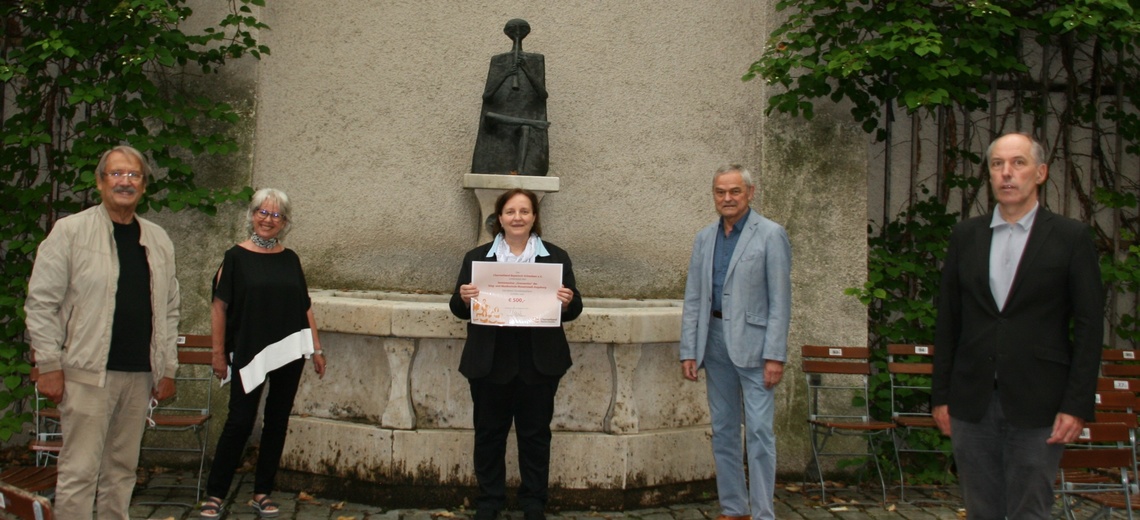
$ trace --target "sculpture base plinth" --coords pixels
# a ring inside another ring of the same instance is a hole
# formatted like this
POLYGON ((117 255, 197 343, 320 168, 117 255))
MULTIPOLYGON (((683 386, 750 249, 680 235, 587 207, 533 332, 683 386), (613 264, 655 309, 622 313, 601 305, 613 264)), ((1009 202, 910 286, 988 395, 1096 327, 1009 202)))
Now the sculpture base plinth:
POLYGON ((505 175, 489 174, 472 174, 464 174, 463 183, 464 188, 473 190, 480 205, 481 213, 479 224, 479 235, 477 244, 488 242, 493 238, 488 229, 489 220, 494 214, 494 205, 497 198, 505 191, 516 188, 522 188, 535 192, 540 201, 546 193, 560 191, 560 181, 559 177, 542 176, 505 175))

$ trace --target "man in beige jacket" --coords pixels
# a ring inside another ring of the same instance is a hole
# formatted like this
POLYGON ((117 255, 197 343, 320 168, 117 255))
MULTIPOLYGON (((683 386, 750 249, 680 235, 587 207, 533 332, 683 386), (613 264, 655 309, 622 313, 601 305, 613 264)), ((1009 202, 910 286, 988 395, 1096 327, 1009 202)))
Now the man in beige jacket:
POLYGON ((59 220, 38 249, 25 304, 27 328, 40 376, 37 386, 42 394, 59 404, 64 445, 60 457, 55 509, 59 519, 90 520, 97 495, 99 520, 127 520, 149 399, 165 400, 175 393, 173 376, 177 368, 176 343, 180 298, 172 243, 162 227, 134 215, 152 169, 140 152, 130 146, 118 146, 104 153, 95 171, 102 204, 59 220))

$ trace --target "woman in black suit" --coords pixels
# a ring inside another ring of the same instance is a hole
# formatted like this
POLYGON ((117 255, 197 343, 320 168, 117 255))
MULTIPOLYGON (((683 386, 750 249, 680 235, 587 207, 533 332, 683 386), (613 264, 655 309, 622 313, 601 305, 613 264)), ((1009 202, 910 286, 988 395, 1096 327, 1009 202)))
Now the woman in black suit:
MULTIPOLYGON (((469 381, 474 408, 475 449, 474 462, 480 495, 477 501, 476 520, 494 520, 505 505, 506 441, 513 421, 517 435, 521 483, 517 498, 527 520, 543 520, 547 500, 551 434, 554 400, 560 378, 572 364, 568 343, 562 327, 502 327, 478 325, 469 322, 459 370, 469 381)), ((494 241, 471 250, 465 256, 450 304, 451 312, 460 319, 471 320, 471 299, 479 296, 479 288, 471 284, 472 261, 556 263, 562 265, 562 285, 556 294, 561 306, 561 322, 575 320, 582 312, 583 304, 576 286, 570 258, 564 250, 542 240, 537 196, 529 190, 513 189, 500 196, 495 203, 494 241)))

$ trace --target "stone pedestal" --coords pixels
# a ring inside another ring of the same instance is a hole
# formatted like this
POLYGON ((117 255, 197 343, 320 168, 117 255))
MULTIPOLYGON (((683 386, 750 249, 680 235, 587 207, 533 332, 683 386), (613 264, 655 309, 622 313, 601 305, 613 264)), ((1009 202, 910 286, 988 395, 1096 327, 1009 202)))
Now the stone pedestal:
MULTIPOLYGON (((295 480, 292 485, 330 495, 348 479, 380 486, 369 493, 400 488, 405 496, 424 499, 426 493, 452 504, 471 497, 476 484, 471 456, 473 441, 472 404, 467 380, 457 372, 467 324, 449 314, 447 295, 317 291, 311 294, 323 346, 330 355, 330 377, 319 379, 312 370, 305 371, 296 399, 282 462, 295 480)), ((585 298, 583 315, 565 325, 574 363, 560 383, 555 402, 550 480, 553 503, 560 507, 595 507, 610 510, 697 499, 715 489, 705 384, 685 381, 678 372, 681 303, 675 300, 622 300, 585 298)), ((519 485, 517 449, 513 435, 507 448, 508 486, 519 485)), ((384 498, 386 504, 406 503, 396 496, 384 498)))
POLYGON ((560 191, 560 181, 559 177, 485 174, 464 174, 463 187, 474 191, 481 208, 481 217, 479 223, 479 236, 477 244, 485 243, 492 240, 489 230, 490 219, 494 213, 494 204, 499 195, 508 190, 516 188, 522 188, 535 192, 540 202, 546 193, 560 191))

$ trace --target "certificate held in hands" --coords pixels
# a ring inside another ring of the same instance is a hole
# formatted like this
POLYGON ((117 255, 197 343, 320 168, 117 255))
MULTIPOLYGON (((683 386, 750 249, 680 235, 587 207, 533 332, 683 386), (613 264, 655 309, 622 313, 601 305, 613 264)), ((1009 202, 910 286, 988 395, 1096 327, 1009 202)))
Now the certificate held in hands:
POLYGON ((561 304, 556 294, 562 283, 562 265, 546 263, 524 263, 472 262, 472 283, 479 289, 479 296, 471 300, 471 322, 475 324, 497 326, 557 327, 561 324, 561 304))

